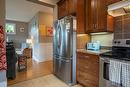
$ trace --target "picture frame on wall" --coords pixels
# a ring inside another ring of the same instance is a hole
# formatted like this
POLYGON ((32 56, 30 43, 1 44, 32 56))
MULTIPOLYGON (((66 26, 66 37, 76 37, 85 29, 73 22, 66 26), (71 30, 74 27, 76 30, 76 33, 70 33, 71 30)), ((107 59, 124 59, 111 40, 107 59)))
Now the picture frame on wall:
POLYGON ((46 27, 47 32, 47 36, 50 37, 54 36, 53 35, 53 27, 49 26, 46 27))
POLYGON ((20 28, 20 32, 24 32, 26 30, 24 28, 20 28))

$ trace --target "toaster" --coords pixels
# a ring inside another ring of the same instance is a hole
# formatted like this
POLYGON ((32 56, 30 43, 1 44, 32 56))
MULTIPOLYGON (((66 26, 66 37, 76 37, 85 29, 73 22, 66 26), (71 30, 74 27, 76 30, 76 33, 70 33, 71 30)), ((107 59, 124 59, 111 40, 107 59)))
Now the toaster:
POLYGON ((87 43, 87 50, 92 50, 96 51, 100 50, 100 43, 99 43, 93 42, 95 43, 87 43))

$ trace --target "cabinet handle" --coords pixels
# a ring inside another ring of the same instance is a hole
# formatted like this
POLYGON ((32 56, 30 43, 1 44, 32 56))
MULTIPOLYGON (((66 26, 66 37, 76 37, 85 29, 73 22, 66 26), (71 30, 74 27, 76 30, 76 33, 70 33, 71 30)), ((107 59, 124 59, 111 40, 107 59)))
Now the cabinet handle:
POLYGON ((97 24, 93 24, 93 28, 96 29, 97 28, 97 24))
POLYGON ((93 24, 93 28, 95 28, 95 24, 93 24))
POLYGON ((97 24, 95 24, 95 28, 97 28, 97 24))

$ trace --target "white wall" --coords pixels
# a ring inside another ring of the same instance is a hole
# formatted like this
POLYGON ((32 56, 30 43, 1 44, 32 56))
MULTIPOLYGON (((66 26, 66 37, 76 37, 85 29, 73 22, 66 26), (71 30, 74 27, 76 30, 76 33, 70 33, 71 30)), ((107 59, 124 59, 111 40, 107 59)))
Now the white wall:
MULTIPOLYGON (((43 35, 40 35, 40 31, 41 27, 40 29, 39 25, 43 25, 41 24, 48 26, 53 26, 53 18, 52 14, 44 13, 45 12, 40 12, 30 21, 29 25, 30 25, 31 30, 28 31, 31 33, 29 33, 32 38, 32 43, 33 41, 32 45, 33 53, 33 59, 39 62, 43 62, 45 61, 52 60, 53 56, 53 50, 52 37, 46 37, 45 35, 41 36, 43 35), (34 27, 31 28, 31 26, 32 26, 34 27), (36 24, 36 26, 33 25, 36 24)), ((42 29, 44 29, 43 27, 42 29)))
POLYGON ((112 43, 114 35, 112 34, 103 34, 99 35, 92 35, 91 38, 91 42, 101 41, 100 42, 102 47, 103 46, 112 46, 112 43))
POLYGON ((41 44, 37 44, 34 48, 36 50, 32 52, 35 52, 33 56, 33 59, 39 62, 42 62, 52 60, 53 56, 53 51, 52 47, 53 49, 53 44, 51 43, 39 43, 41 44))
POLYGON ((5 71, 0 71, 0 87, 7 87, 7 82, 6 75, 6 71, 4 70, 5 71))

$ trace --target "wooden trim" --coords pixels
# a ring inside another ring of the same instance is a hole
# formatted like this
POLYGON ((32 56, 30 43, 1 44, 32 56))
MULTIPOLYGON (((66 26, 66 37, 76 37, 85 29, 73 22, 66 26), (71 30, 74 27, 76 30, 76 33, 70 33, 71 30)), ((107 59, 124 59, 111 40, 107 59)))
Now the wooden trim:
POLYGON ((36 0, 26 0, 28 1, 42 5, 53 8, 56 6, 45 2, 44 2, 36 0))

